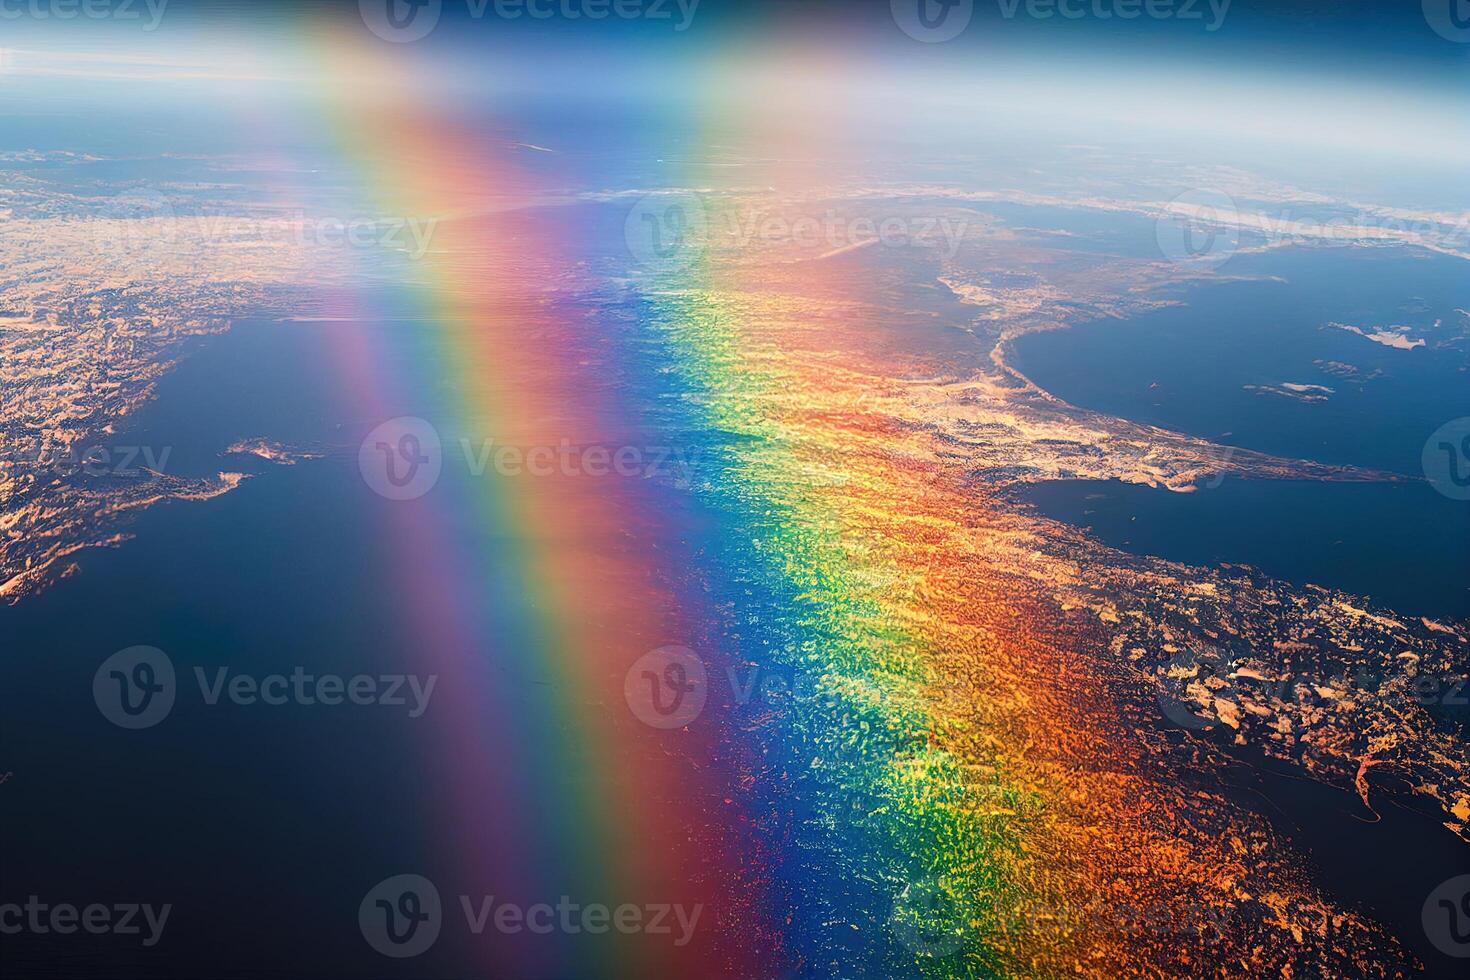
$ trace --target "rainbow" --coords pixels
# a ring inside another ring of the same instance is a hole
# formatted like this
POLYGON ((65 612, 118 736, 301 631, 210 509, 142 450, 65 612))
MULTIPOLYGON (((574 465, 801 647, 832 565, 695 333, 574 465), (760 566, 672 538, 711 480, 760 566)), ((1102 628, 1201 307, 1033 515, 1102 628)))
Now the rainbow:
MULTIPOLYGON (((1007 977, 1209 972, 1198 944, 1136 930, 1098 929, 1086 917, 1093 904, 1271 909, 1233 953, 1242 968, 1273 970, 1272 941, 1313 942, 1311 921, 1329 914, 1306 887, 1255 896, 1246 883, 1264 845, 1236 822, 1181 829, 1182 791, 1164 785, 1105 693, 1118 680, 1075 653, 1098 640, 1085 622, 1059 617, 1015 562, 1021 530, 1008 523, 914 419, 908 393, 944 382, 922 354, 869 351, 870 324, 883 315, 880 277, 860 251, 840 262, 738 262, 715 242, 676 269, 630 270, 575 207, 556 208, 558 189, 518 148, 405 95, 415 89, 408 69, 356 35, 325 26, 314 37, 338 151, 355 165, 379 212, 437 217, 432 251, 390 295, 367 292, 342 300, 361 321, 393 321, 390 332, 341 331, 337 366, 370 426, 417 398, 444 441, 445 475, 431 497, 389 508, 407 632, 441 686, 433 813, 423 849, 440 880, 530 903, 568 893, 603 902, 699 904, 706 911, 697 940, 683 947, 653 935, 604 936, 597 943, 487 937, 485 962, 509 975, 765 977, 815 975, 1007 977), (504 447, 661 446, 676 440, 700 460, 686 480, 474 476, 454 456, 489 436, 504 447), (647 653, 673 645, 693 650, 704 668, 708 705, 685 726, 667 730, 645 724, 628 705, 628 673, 647 653), (797 690, 753 699, 741 694, 771 675, 797 690), (351 88, 361 78, 376 79, 371 100, 351 88)), ((814 125, 804 145, 751 117, 720 121, 754 139, 783 140, 785 164, 761 175, 776 186, 816 186, 820 143, 833 135, 814 125)), ((695 162, 671 177, 695 187, 709 177, 695 162)), ((676 121, 698 142, 700 122, 676 121)))
MULTIPOLYGON (((774 949, 749 940, 765 869, 748 865, 760 843, 742 828, 752 821, 729 797, 730 772, 697 770, 689 763, 710 755, 708 738, 674 738, 643 725, 625 704, 624 681, 630 665, 648 651, 685 640, 704 617, 697 598, 650 566, 650 548, 675 567, 695 558, 659 517, 668 488, 652 481, 556 472, 523 480, 469 472, 473 457, 495 447, 634 447, 651 455, 665 448, 639 438, 640 425, 606 376, 648 371, 589 333, 588 310, 557 299, 550 286, 575 293, 582 243, 575 228, 550 226, 514 206, 543 192, 512 146, 476 138, 451 121, 434 119, 412 104, 363 108, 344 90, 332 119, 340 153, 359 164, 364 184, 384 192, 368 203, 381 212, 438 217, 431 257, 413 268, 412 284, 392 293, 340 298, 337 313, 393 322, 390 344, 364 331, 341 331, 337 361, 363 418, 378 422, 420 391, 447 387, 453 393, 423 409, 442 435, 446 474, 425 504, 391 507, 408 629, 428 669, 443 677, 446 743, 432 749, 453 761, 434 839, 440 883, 457 879, 467 893, 492 893, 528 904, 568 895, 584 902, 697 905, 707 910, 698 940, 681 948, 664 936, 607 936, 581 947, 561 941, 486 940, 486 962, 513 975, 695 975, 717 955, 730 975, 765 975, 774 949), (713 911, 747 910, 726 922, 723 942, 707 940, 713 911), (492 555, 472 550, 487 529, 498 545, 492 555)), ((350 80, 395 69, 331 26, 321 31, 326 77, 350 80)))

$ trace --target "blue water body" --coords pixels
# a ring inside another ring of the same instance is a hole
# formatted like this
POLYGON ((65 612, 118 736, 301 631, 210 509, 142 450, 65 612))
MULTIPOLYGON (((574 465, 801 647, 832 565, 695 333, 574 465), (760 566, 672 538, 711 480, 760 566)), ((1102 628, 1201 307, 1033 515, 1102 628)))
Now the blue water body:
POLYGON ((334 459, 286 468, 217 455, 232 439, 250 434, 313 441, 329 431, 333 394, 311 331, 262 326, 203 341, 139 420, 133 437, 171 447, 169 471, 190 475, 234 468, 259 474, 223 497, 152 506, 129 528, 137 537, 118 549, 83 552, 78 573, 13 607, 0 607, 0 633, 7 637, 3 700, 6 838, 28 844, 6 854, 5 895, 38 895, 53 902, 141 901, 175 906, 163 941, 149 950, 108 936, 8 937, 7 961, 20 975, 197 976, 207 962, 211 976, 370 975, 375 966, 356 931, 351 890, 373 884, 372 869, 423 866, 431 810, 448 766, 428 747, 437 736, 434 719, 376 707, 206 705, 193 686, 193 669, 289 674, 296 664, 318 673, 405 673, 422 668, 384 584, 394 580, 389 545, 364 529, 381 524, 383 502, 364 492, 353 460, 334 459), (110 653, 138 643, 159 647, 174 661, 181 695, 169 717, 154 728, 125 732, 106 721, 92 701, 92 674, 110 653))
POLYGON ((1224 775, 1229 796, 1263 814, 1277 832, 1290 839, 1310 860, 1318 879, 1338 900, 1363 912, 1384 926, 1424 963, 1423 980, 1463 980, 1464 960, 1450 957, 1436 949, 1424 933, 1421 914, 1424 897, 1449 877, 1470 872, 1470 857, 1463 842, 1441 825, 1440 818, 1405 794, 1395 797, 1379 792, 1374 795, 1375 810, 1369 811, 1351 791, 1334 788, 1304 776, 1295 766, 1264 757, 1250 748, 1227 749, 1239 762, 1224 775))
POLYGON ((1441 495, 1425 482, 1351 483, 1227 479, 1189 494, 1115 481, 1050 481, 1027 488, 1020 495, 1045 515, 1087 529, 1105 545, 1201 566, 1226 562, 1252 565, 1275 577, 1300 585, 1317 584, 1367 596, 1399 612, 1435 617, 1470 618, 1470 572, 1467 568, 1467 547, 1470 543, 1470 507, 1441 495))
MULTIPOLYGON (((421 324, 249 323, 197 342, 120 439, 169 449, 168 472, 193 477, 233 469, 253 476, 213 500, 164 502, 139 513, 121 547, 81 552, 76 573, 0 612, 5 648, 0 696, 0 836, 26 846, 6 849, 0 901, 171 903, 165 939, 153 948, 87 934, 6 936, 3 975, 39 977, 376 977, 386 965, 359 934, 355 910, 366 890, 392 873, 424 873, 445 893, 512 895, 524 903, 590 892, 561 842, 588 837, 583 815, 565 806, 589 768, 551 727, 565 722, 545 706, 554 670, 522 636, 523 612, 537 597, 505 575, 532 532, 473 520, 478 508, 446 505, 445 493, 471 501, 496 493, 495 479, 447 465, 438 486, 420 501, 389 501, 371 492, 358 470, 357 447, 365 431, 387 416, 416 413, 439 423, 448 444, 466 422, 452 382, 396 385, 425 357, 421 324), (431 708, 419 717, 386 705, 206 704, 194 670, 212 678, 221 666, 236 674, 440 675, 431 708), (93 673, 113 652, 142 643, 167 652, 178 675, 179 699, 157 727, 128 732, 107 722, 92 700, 93 673), (407 524, 449 521, 450 546, 482 560, 459 562, 452 583, 415 564, 434 557, 402 538, 407 524), (414 584, 474 594, 469 636, 432 633, 414 584), (290 467, 220 453, 230 442, 257 435, 326 454, 290 467), (378 415, 361 415, 364 379, 341 371, 342 351, 367 346, 389 371, 381 390, 367 391, 378 415), (538 832, 514 840, 486 801, 506 797, 538 832), (531 885, 497 871, 508 851, 529 855, 539 879, 531 885)), ((432 950, 410 962, 388 964, 396 977, 480 976, 485 964, 530 955, 544 977, 587 975, 605 950, 592 939, 480 936, 448 928, 432 950)), ((649 481, 638 490, 656 496, 669 533, 694 534, 688 495, 649 481)), ((582 709, 623 714, 625 705, 610 703, 582 709)), ((608 532, 643 547, 630 528, 608 532)))
POLYGON ((1286 249, 1231 257, 1220 269, 1221 275, 1262 277, 1247 281, 1210 282, 1179 288, 1176 305, 1128 319, 1098 320, 1018 339, 1011 354, 1013 363, 1040 386, 1076 405, 1275 455, 1419 474, 1423 442, 1443 423, 1470 413, 1470 375, 1467 370, 1466 318, 1456 310, 1470 308, 1470 267, 1462 260, 1410 248, 1375 248, 1286 249), (1368 329, 1402 324, 1426 345, 1412 350, 1393 349, 1337 327, 1332 322, 1368 329), (1281 388, 1286 384, 1319 386, 1323 400, 1305 400, 1281 388))
POLYGON ((1470 507, 1436 493, 1424 479, 1420 461, 1426 439, 1445 422, 1470 413, 1465 309, 1470 303, 1470 281, 1464 261, 1417 249, 1291 248, 1231 257, 1221 272, 1255 278, 1180 286, 1175 305, 1133 318, 1100 320, 1018 339, 1012 361, 1038 384, 1073 404, 1206 438, 1225 445, 1408 477, 1397 482, 1350 483, 1229 479, 1189 495, 1109 482, 1057 482, 1029 488, 1024 494, 1043 514, 1091 529, 1104 542, 1121 549, 1193 563, 1238 562, 1296 583, 1314 583, 1359 593, 1406 613, 1455 617, 1470 616, 1470 507), (1425 344, 1412 350, 1393 349, 1330 324, 1364 327, 1401 326, 1425 344), (1298 393, 1284 385, 1318 386, 1298 393))

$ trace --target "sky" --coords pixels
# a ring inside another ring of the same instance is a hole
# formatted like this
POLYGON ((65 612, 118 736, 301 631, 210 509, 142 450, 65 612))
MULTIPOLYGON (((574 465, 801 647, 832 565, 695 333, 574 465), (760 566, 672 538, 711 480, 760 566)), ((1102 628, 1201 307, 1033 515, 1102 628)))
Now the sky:
POLYGON ((1116 144, 1133 152, 1267 170, 1309 185, 1314 177, 1402 195, 1404 205, 1464 207, 1459 177, 1470 154, 1469 27, 1461 41, 1447 0, 1410 4, 1236 0, 1086 0, 975 0, 966 22, 963 1, 943 24, 964 23, 953 38, 933 44, 912 36, 913 2, 726 2, 710 0, 559 0, 485 0, 439 0, 433 30, 421 39, 391 44, 370 30, 389 0, 321 0, 292 4, 230 0, 88 0, 97 16, 58 17, 68 0, 0 0, 0 117, 11 120, 9 139, 55 149, 80 138, 114 150, 144 132, 169 133, 180 151, 227 144, 232 134, 217 109, 241 104, 295 106, 329 87, 370 102, 416 90, 409 96, 440 111, 522 116, 542 140, 558 136, 554 122, 592 113, 626 131, 681 116, 708 132, 730 118, 759 114, 800 127, 812 121, 891 152, 983 151, 1037 140, 1116 144), (348 32, 406 70, 387 80, 372 73, 327 84, 316 45, 324 32, 348 32), (641 16, 591 17, 600 2, 641 16))

